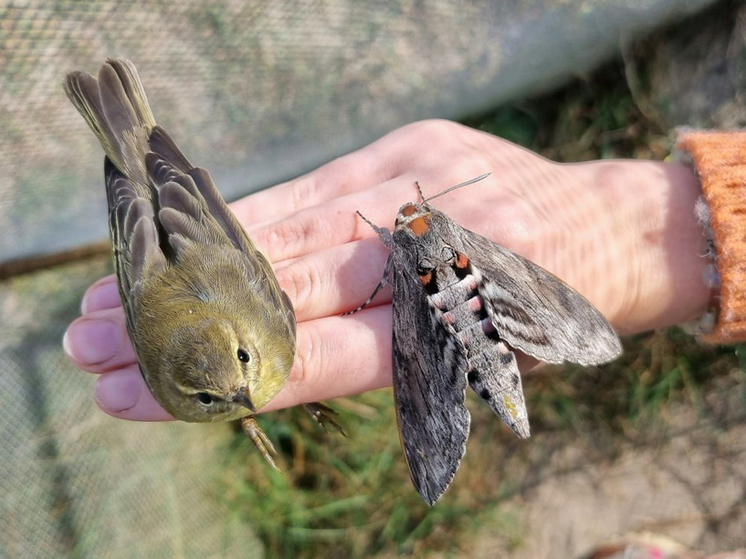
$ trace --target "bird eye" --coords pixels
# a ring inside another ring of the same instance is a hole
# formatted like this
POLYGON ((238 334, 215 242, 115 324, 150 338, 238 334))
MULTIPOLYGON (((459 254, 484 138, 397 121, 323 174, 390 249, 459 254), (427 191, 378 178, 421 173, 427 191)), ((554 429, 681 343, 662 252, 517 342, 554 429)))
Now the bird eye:
POLYGON ((247 363, 250 361, 250 356, 248 352, 243 349, 238 348, 240 349, 237 350, 237 355, 238 359, 242 362, 247 363))
POLYGON ((205 392, 200 392, 195 395, 200 403, 206 406, 210 406, 215 403, 215 399, 211 395, 205 392))

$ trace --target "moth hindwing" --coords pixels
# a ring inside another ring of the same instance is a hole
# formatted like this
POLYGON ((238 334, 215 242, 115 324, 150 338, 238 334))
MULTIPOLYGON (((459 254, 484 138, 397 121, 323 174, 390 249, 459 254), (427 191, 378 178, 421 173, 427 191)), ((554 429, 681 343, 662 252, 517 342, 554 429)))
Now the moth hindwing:
POLYGON ((433 505, 451 483, 463 456, 471 417, 464 404, 466 385, 470 386, 521 439, 529 436, 528 417, 514 348, 547 363, 574 362, 585 365, 598 364, 613 360, 622 352, 619 338, 603 316, 583 297, 547 271, 487 239, 460 226, 425 201, 403 205, 398 212, 393 233, 367 221, 390 250, 383 277, 373 294, 358 310, 365 308, 380 287, 390 282, 393 288, 393 386, 399 430, 413 484, 426 502, 433 505))

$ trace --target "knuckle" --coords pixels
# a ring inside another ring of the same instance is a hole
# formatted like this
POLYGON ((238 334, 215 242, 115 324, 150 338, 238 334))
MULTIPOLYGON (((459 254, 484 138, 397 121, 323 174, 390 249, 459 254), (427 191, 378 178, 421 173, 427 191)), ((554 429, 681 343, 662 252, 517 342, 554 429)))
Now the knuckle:
POLYGON ((291 217, 274 224, 255 234, 256 241, 267 253, 272 261, 276 261, 301 256, 309 252, 353 240, 360 230, 357 215, 350 211, 336 211, 327 209, 311 208, 296 213, 291 217))
POLYGON ((298 284, 298 276, 292 271, 293 266, 286 266, 288 267, 280 268, 275 270, 275 275, 281 288, 287 295, 293 303, 294 308, 297 313, 298 303, 298 293, 302 291, 303 287, 298 284))
POLYGON ((473 135, 475 131, 457 123, 445 120, 434 119, 417 122, 402 128, 402 133, 407 135, 404 143, 417 151, 417 159, 421 173, 437 184, 456 184, 491 171, 496 167, 490 155, 473 135), (422 150, 423 145, 429 146, 427 150, 422 150))
MULTIPOLYGON (((487 156, 483 152, 467 149, 456 155, 453 159, 457 161, 456 169, 458 169, 459 177, 454 177, 455 180, 462 181, 470 180, 485 174, 492 172, 495 168, 495 163, 487 156)), ((473 188, 480 188, 474 184, 473 188)), ((481 187, 485 189, 490 187, 481 187)), ((484 193, 486 190, 482 190, 484 193)))
POLYGON ((302 318, 303 313, 307 309, 309 302, 315 300, 322 284, 320 271, 315 267, 302 260, 300 260, 288 266, 280 269, 275 273, 281 286, 285 291, 293 302, 296 312, 302 318))
POLYGON ((461 128, 461 125, 444 119, 429 119, 410 124, 405 126, 401 129, 403 133, 411 135, 413 139, 425 140, 429 142, 438 143, 452 138, 455 133, 461 128))
POLYGON ((530 257, 536 253, 538 246, 538 239, 541 228, 533 206, 520 197, 513 197, 502 201, 489 212, 489 223, 485 224, 485 228, 488 232, 487 236, 512 251, 525 257, 530 257))
POLYGON ((273 225, 257 234, 257 241, 269 254, 272 261, 293 257, 303 253, 306 246, 313 246, 328 228, 328 224, 315 210, 302 210, 291 217, 273 225))
POLYGON ((324 181, 318 181, 318 172, 300 177, 291 183, 290 194, 290 198, 291 208, 293 212, 297 212, 307 206, 309 202, 315 200, 319 190, 319 185, 324 181))
POLYGON ((323 342, 317 329, 308 328, 305 336, 299 337, 296 353, 296 360, 290 375, 289 381, 298 385, 308 385, 313 386, 319 383, 320 371, 324 371, 323 354, 323 342))
POLYGON ((354 165, 354 154, 348 154, 336 158, 324 164, 312 172, 297 179, 291 183, 290 194, 292 211, 297 212, 323 201, 330 185, 338 185, 344 183, 354 165))
POLYGON ((274 224, 254 235, 257 243, 268 255, 272 261, 277 261, 288 257, 296 246, 303 235, 302 226, 298 220, 290 219, 286 219, 279 223, 274 224))
POLYGON ((503 233, 504 242, 512 251, 525 256, 530 256, 535 254, 538 245, 536 236, 533 228, 528 220, 518 219, 513 219, 505 223, 503 233))

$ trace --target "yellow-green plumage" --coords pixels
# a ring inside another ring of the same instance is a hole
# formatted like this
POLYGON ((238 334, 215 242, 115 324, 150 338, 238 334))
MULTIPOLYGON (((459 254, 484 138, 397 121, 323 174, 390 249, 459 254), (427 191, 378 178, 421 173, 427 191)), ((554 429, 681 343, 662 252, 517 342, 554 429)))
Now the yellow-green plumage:
POLYGON ((278 284, 268 260, 256 248, 229 209, 206 171, 193 167, 164 130, 156 124, 134 65, 126 60, 109 60, 102 67, 97 78, 80 72, 69 73, 64 85, 68 96, 99 139, 106 154, 105 169, 110 228, 116 270, 129 333, 138 356, 141 371, 156 400, 178 420, 201 422, 221 421, 246 416, 270 401, 284 385, 293 363, 296 338, 295 317, 291 303, 278 284))

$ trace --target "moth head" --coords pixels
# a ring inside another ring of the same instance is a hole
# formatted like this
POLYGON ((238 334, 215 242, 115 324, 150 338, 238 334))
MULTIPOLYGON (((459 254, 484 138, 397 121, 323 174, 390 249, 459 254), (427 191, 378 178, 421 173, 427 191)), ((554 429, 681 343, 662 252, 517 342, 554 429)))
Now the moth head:
POLYGON ((420 237, 430 229, 431 217, 432 213, 429 207, 425 204, 407 203, 401 207, 397 216, 395 224, 397 229, 404 228, 409 229, 411 233, 416 237, 420 237))

